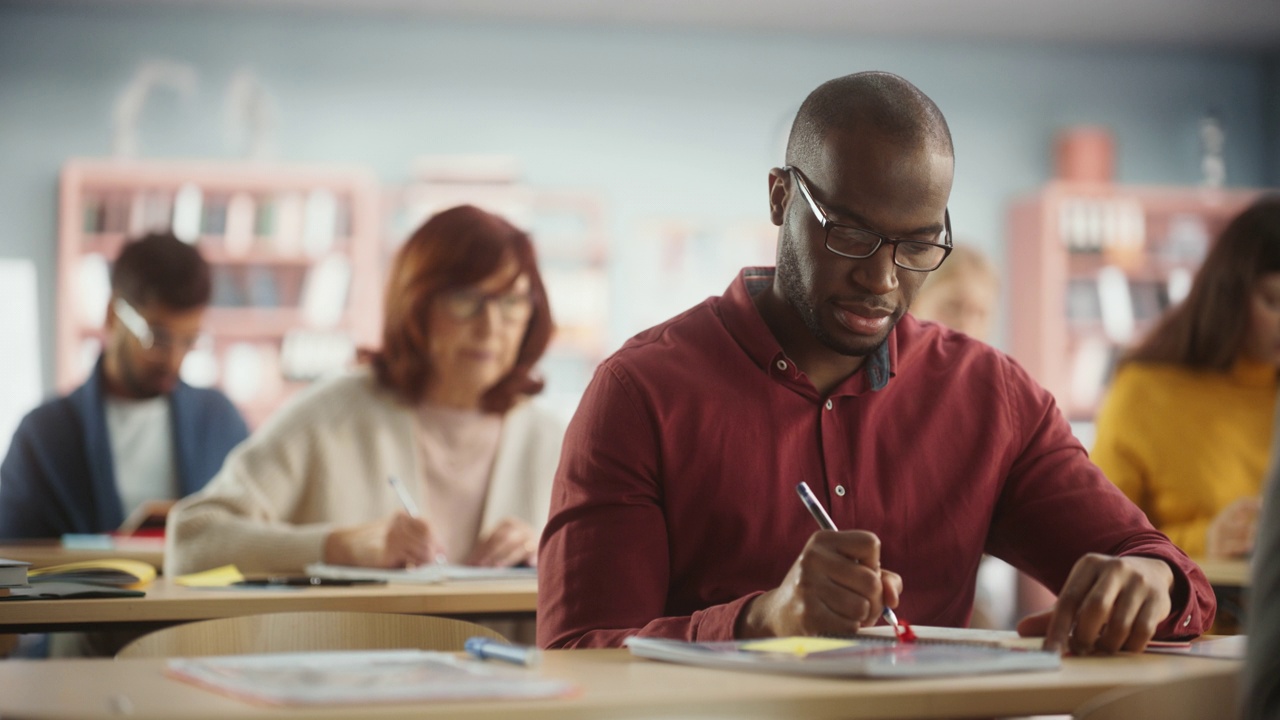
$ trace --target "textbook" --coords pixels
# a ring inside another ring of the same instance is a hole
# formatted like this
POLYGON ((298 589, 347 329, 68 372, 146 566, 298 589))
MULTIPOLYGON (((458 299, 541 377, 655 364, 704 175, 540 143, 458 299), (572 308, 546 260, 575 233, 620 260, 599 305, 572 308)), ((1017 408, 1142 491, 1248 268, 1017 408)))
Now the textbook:
POLYGON ((391 569, 332 565, 324 563, 314 563, 306 566, 306 574, 322 578, 341 580, 380 580, 390 583, 407 583, 434 584, 448 582, 494 580, 536 579, 536 569, 527 567, 509 567, 501 568, 454 565, 426 565, 408 569, 391 569))
POLYGON ((879 679, 912 678, 1058 670, 1061 666, 1060 654, 1018 646, 1005 646, 994 640, 928 639, 930 628, 915 627, 920 641, 903 642, 876 634, 861 634, 851 637, 790 637, 749 640, 694 643, 667 639, 628 637, 624 644, 636 657, 715 668, 786 674, 879 679))
POLYGON ((449 701, 476 699, 549 698, 574 694, 578 688, 570 682, 542 677, 538 672, 460 658, 452 653, 408 649, 398 650, 277 653, 169 659, 166 671, 167 675, 237 698, 275 705, 321 705, 388 702, 449 701))
POLYGON ((19 561, 0 558, 0 588, 15 587, 25 586, 28 581, 28 570, 30 563, 19 561))

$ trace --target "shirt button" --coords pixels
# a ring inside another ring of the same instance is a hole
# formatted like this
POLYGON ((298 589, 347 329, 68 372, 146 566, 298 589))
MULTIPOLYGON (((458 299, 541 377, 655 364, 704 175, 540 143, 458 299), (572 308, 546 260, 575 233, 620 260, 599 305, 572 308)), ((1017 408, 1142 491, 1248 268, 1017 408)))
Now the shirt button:
POLYGON ((838 496, 842 497, 847 493, 843 485, 838 485, 835 487, 835 491, 838 496))
POLYGON ((829 399, 828 399, 825 404, 825 409, 830 411, 833 407, 833 402, 829 399))
POLYGON ((786 361, 781 359, 777 361, 776 366, 779 370, 784 371, 787 369, 788 365, 786 361))
POLYGON ((1184 628, 1185 627, 1189 625, 1192 619, 1190 615, 1188 615, 1185 619, 1183 623, 1184 628))

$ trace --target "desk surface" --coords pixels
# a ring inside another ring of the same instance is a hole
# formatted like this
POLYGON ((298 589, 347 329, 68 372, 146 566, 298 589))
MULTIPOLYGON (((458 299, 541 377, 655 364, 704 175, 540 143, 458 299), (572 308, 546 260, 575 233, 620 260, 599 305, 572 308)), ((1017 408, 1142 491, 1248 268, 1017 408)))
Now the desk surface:
POLYGON ((1203 570, 1211 585, 1219 587, 1232 587, 1247 588, 1250 584, 1250 562, 1245 559, 1216 559, 1196 558, 1195 561, 1203 570))
POLYGON ((624 650, 547 651, 540 674, 570 680, 582 689, 578 696, 564 699, 417 703, 314 708, 257 706, 163 676, 163 659, 8 661, 0 663, 0 714, 7 718, 157 718, 192 720, 207 718, 499 718, 712 718, 923 718, 1028 715, 1069 712, 1085 701, 1112 688, 1239 671, 1239 662, 1159 655, 1126 655, 1096 658, 1066 658, 1061 671, 922 680, 871 681, 796 677, 705 669, 634 659, 624 650))
POLYGON ((295 611, 350 610, 460 616, 494 615, 532 617, 536 609, 536 580, 502 580, 446 583, 437 585, 399 584, 367 586, 264 589, 217 589, 181 587, 161 578, 146 588, 145 598, 0 601, 0 633, 69 630, 105 629, 118 624, 173 623, 270 612, 295 611))
POLYGON ((113 558, 122 558, 138 560, 152 565, 160 571, 163 565, 163 539, 143 538, 124 538, 114 540, 115 547, 109 549, 85 548, 67 549, 57 540, 11 542, 0 546, 0 558, 29 562, 35 568, 65 563, 113 558))

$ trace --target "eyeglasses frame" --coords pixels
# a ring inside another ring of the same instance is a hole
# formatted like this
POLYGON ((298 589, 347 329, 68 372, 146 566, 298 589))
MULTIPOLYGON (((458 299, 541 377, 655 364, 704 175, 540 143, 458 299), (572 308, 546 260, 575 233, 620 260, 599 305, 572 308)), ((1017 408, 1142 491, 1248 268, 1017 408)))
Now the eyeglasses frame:
POLYGON ((850 259, 866 259, 873 256, 887 243, 893 247, 892 259, 895 266, 914 272, 931 272, 937 270, 949 255, 954 246, 949 215, 949 208, 944 210, 944 231, 945 243, 940 243, 911 239, 893 238, 883 234, 863 228, 832 221, 826 210, 816 201, 801 171, 796 166, 786 165, 781 169, 791 174, 805 199, 824 231, 824 247, 833 254, 850 259), (879 241, 872 251, 864 255, 852 255, 833 249, 829 243, 830 231, 832 227, 841 227, 875 236, 879 241), (910 243, 930 245, 944 249, 944 254, 935 267, 925 270, 905 266, 898 261, 896 256, 899 243, 910 243))

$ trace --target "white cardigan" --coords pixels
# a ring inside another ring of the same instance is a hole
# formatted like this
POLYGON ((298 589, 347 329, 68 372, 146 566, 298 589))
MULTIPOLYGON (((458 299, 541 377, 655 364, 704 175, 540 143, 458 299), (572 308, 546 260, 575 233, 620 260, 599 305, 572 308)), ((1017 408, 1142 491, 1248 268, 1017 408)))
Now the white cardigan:
MULTIPOLYGON (((170 513, 166 532, 165 575, 170 577, 234 563, 243 572, 299 572, 309 563, 322 561, 324 538, 335 528, 371 522, 403 509, 387 477, 416 478, 421 476, 415 445, 414 411, 381 386, 367 367, 311 387, 229 454, 220 472, 199 492, 179 502, 170 513)), ((553 415, 525 400, 506 413, 481 521, 482 535, 507 516, 520 518, 540 533, 548 514, 552 480, 558 463, 565 426, 553 415)))

